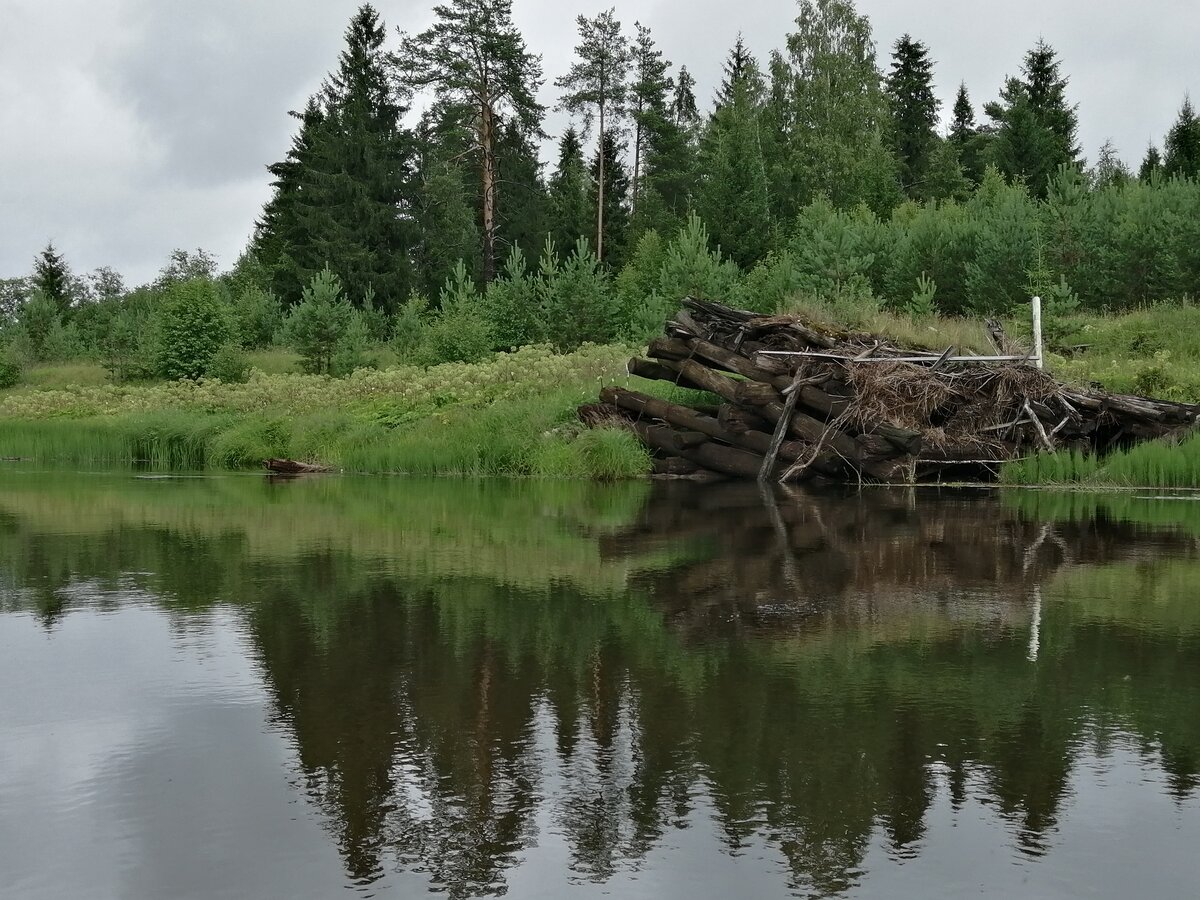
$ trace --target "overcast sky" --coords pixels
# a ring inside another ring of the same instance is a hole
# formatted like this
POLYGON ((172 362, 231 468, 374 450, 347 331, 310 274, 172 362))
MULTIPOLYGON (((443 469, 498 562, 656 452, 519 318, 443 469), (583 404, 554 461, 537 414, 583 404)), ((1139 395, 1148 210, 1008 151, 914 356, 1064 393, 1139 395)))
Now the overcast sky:
MULTIPOLYGON (((110 264, 132 285, 152 278, 174 247, 204 247, 226 268, 235 261, 270 190, 265 165, 285 155, 295 123, 286 112, 301 106, 336 60, 355 0, 0 0, 0 277, 27 274, 39 249, 52 239, 77 272, 110 264)), ((1069 97, 1080 105, 1081 141, 1090 160, 1110 137, 1128 162, 1136 166, 1150 141, 1160 142, 1186 91, 1200 92, 1200 57, 1194 43, 1200 28, 1200 4, 1193 0, 1021 0, 984 4, 959 0, 859 0, 858 8, 870 16, 883 65, 896 38, 906 31, 931 46, 938 93, 948 106, 960 81, 965 81, 977 106, 996 95, 1006 73, 1015 74, 1024 52, 1041 36, 1058 50, 1071 81, 1069 97)), ((694 71, 702 104, 708 104, 726 52, 740 29, 759 59, 782 44, 796 17, 795 0, 627 0, 616 8, 629 33, 635 18, 650 26, 669 59, 694 71)), ((595 14, 607 0, 514 0, 514 15, 532 50, 543 55, 548 87, 570 64, 577 13, 595 14)), ((417 30, 430 23, 432 0, 376 0, 394 42, 394 27, 417 30)), ((553 106, 553 88, 546 87, 542 99, 553 106)), ((562 123, 553 116, 546 127, 554 132, 562 123)))

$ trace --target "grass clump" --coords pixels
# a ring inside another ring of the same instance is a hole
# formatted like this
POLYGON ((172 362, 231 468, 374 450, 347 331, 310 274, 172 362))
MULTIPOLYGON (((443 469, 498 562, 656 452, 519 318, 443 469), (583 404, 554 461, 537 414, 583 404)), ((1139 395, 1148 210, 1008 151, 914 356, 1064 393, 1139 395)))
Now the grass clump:
POLYGON ((1006 464, 1001 473, 1002 481, 1010 484, 1049 485, 1072 484, 1125 487, 1200 488, 1200 435, 1194 435, 1176 444, 1163 441, 1147 442, 1100 458, 1075 451, 1042 454, 1006 464))

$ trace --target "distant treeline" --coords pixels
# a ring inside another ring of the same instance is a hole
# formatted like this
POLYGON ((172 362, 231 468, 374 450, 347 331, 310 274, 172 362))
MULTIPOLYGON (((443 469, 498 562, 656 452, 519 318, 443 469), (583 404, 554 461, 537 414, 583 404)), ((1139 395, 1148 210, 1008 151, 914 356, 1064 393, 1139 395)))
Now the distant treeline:
MULTIPOLYGON (((1186 98, 1161 150, 1151 146, 1138 172, 1127 169, 1110 143, 1089 167, 1077 142, 1078 117, 1057 54, 1040 40, 980 114, 961 85, 943 135, 929 48, 907 35, 896 41, 886 71, 878 61, 869 23, 848 0, 800 0, 795 30, 767 60, 756 60, 738 38, 711 103, 701 109, 689 71, 664 59, 647 27, 623 28, 613 10, 578 19, 579 42, 571 69, 555 81, 559 107, 573 115, 548 172, 538 158, 546 110, 537 99, 546 77, 511 18, 511 0, 447 0, 425 32, 394 36, 368 4, 354 14, 336 65, 297 117, 298 128, 285 159, 270 166, 274 190, 242 258, 219 280, 210 256, 177 252, 156 283, 130 292, 110 268, 79 279, 52 246, 38 258, 33 276, 0 282, 1 339, 32 358, 112 353, 145 340, 155 304, 174 284, 196 278, 212 281, 224 311, 220 339, 252 347, 281 338, 284 314, 308 297, 333 304, 310 315, 313 328, 356 333, 358 340, 388 341, 419 359, 465 358, 535 340, 565 346, 641 335, 658 325, 682 292, 707 294, 766 311, 799 298, 884 305, 918 314, 1000 314, 1037 292, 1056 310, 1120 308, 1195 295, 1200 279, 1200 121, 1186 98)), ((313 368, 336 369, 328 339, 313 368)))

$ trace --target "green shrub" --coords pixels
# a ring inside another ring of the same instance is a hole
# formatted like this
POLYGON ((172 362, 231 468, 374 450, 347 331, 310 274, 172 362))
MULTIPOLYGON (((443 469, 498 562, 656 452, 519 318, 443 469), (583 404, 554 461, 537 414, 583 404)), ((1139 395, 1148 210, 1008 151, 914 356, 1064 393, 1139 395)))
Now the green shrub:
POLYGON ((249 373, 249 364, 245 353, 240 346, 231 341, 223 345, 211 358, 206 374, 225 383, 242 383, 246 381, 249 373))
POLYGON ((538 288, 541 311, 554 344, 560 349, 569 350, 586 343, 604 343, 615 338, 620 316, 607 272, 600 264, 586 239, 581 237, 566 262, 560 262, 552 244, 548 239, 540 265, 538 288))
POLYGON ((330 374, 334 366, 334 357, 354 317, 354 311, 343 295, 340 280, 327 266, 313 277, 309 285, 303 289, 301 302, 290 311, 284 323, 285 339, 302 355, 304 371, 316 374, 330 374))
POLYGON ((455 362, 467 363, 479 361, 492 352, 493 336, 489 322, 480 315, 480 297, 464 263, 460 260, 441 291, 439 312, 425 330, 424 341, 417 354, 418 360, 428 365, 455 362))
POLYGON ((234 309, 240 343, 243 348, 249 350, 265 348, 271 344, 282 323, 283 318, 281 306, 274 294, 252 285, 242 291, 235 302, 234 309))
POLYGON ((391 345, 400 360, 410 360, 424 342, 429 314, 429 301, 423 296, 414 291, 398 310, 393 320, 391 345))
POLYGON ((13 387, 19 383, 22 377, 24 367, 18 353, 11 348, 3 348, 0 352, 0 389, 13 387))
POLYGON ((537 342, 540 338, 541 327, 535 280, 527 273, 525 259, 519 247, 514 246, 510 252, 500 276, 487 287, 483 302, 483 313, 487 320, 492 334, 493 350, 509 350, 537 342))
POLYGON ((157 368, 160 375, 169 379, 198 378, 205 374, 218 350, 232 338, 233 331, 230 314, 214 282, 203 277, 185 281, 174 282, 167 289, 157 315, 157 368))

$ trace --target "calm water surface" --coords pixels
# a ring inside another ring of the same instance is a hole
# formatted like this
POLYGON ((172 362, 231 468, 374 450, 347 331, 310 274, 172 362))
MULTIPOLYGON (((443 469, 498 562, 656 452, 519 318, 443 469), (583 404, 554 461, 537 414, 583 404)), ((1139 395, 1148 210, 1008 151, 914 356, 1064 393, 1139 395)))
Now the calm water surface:
POLYGON ((290 898, 475 896, 672 898, 1197 897, 1200 880, 1200 504, 1177 500, 923 491, 765 495, 744 486, 483 484, 328 478, 274 482, 250 476, 158 480, 125 474, 39 473, 11 465, 0 472, 0 896, 7 898, 290 898))

